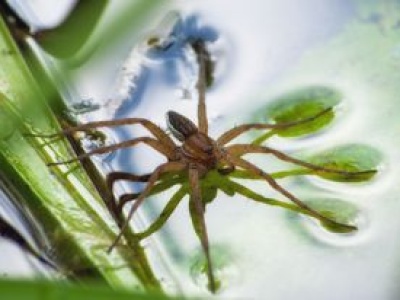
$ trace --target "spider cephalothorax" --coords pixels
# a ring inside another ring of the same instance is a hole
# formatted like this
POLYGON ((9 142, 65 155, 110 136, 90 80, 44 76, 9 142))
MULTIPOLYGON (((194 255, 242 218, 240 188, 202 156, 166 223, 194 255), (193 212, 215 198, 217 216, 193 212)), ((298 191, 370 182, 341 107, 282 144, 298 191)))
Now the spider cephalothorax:
POLYGON ((166 114, 168 127, 175 138, 182 142, 181 146, 177 147, 177 160, 181 160, 183 162, 197 164, 203 168, 205 172, 216 167, 220 153, 215 141, 204 133, 200 132, 195 124, 187 118, 176 112, 170 111, 166 114))
MULTIPOLYGON (((150 121, 142 118, 130 118, 118 120, 93 122, 65 129, 62 133, 69 134, 78 131, 84 131, 106 126, 110 127, 115 126, 140 124, 150 132, 152 136, 144 136, 93 150, 68 161, 54 163, 50 165, 68 163, 94 155, 114 151, 121 148, 132 147, 141 143, 145 144, 166 157, 167 161, 156 167, 152 173, 141 175, 124 172, 112 172, 108 174, 106 179, 109 192, 109 196, 106 203, 117 222, 120 228, 120 233, 110 247, 109 252, 115 247, 124 233, 129 221, 138 208, 148 196, 161 192, 175 185, 181 186, 171 200, 171 208, 167 208, 153 224, 144 232, 136 234, 139 239, 147 237, 163 225, 179 202, 186 194, 190 195, 191 215, 197 225, 193 227, 200 239, 207 263, 207 272, 210 290, 214 292, 218 287, 214 276, 209 249, 208 236, 204 217, 205 201, 201 195, 205 193, 202 183, 205 177, 215 171, 225 180, 236 169, 244 171, 254 179, 263 180, 271 187, 297 205, 297 210, 317 219, 326 224, 340 227, 348 231, 355 230, 356 226, 340 223, 326 216, 309 206, 283 187, 268 173, 242 157, 247 154, 254 153, 270 154, 284 161, 295 164, 314 171, 340 174, 345 177, 357 176, 375 172, 375 170, 352 172, 319 166, 295 158, 272 148, 251 143, 247 144, 229 144, 238 136, 250 130, 270 129, 279 130, 310 122, 332 111, 331 106, 305 119, 287 123, 267 124, 257 123, 240 125, 225 132, 216 139, 211 138, 208 134, 208 124, 205 101, 207 62, 210 58, 203 41, 197 40, 190 45, 198 58, 199 72, 197 87, 199 96, 198 109, 198 121, 197 125, 184 116, 174 111, 167 112, 167 123, 172 135, 179 141, 179 145, 165 132, 158 126, 150 121), (126 180, 134 182, 146 182, 145 188, 139 193, 121 195, 116 201, 113 191, 114 183, 121 180, 126 180), (134 200, 126 217, 123 217, 123 206, 128 202, 134 200)), ((238 193, 252 198, 253 192, 235 182, 228 182, 238 193)), ((219 182, 214 182, 212 197, 215 197, 217 187, 226 193, 232 195, 225 187, 218 186, 219 182)))

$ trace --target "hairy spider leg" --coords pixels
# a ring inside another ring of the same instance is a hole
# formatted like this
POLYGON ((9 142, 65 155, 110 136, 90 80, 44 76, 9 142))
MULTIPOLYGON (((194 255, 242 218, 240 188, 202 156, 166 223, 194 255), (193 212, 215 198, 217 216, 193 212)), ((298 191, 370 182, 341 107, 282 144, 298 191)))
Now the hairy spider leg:
POLYGON ((212 262, 210 254, 208 234, 204 217, 204 206, 202 200, 201 192, 199 175, 199 171, 195 164, 190 164, 189 169, 189 182, 191 194, 191 202, 190 202, 194 209, 194 213, 192 213, 192 218, 196 218, 193 221, 195 231, 199 238, 201 242, 202 247, 206 257, 207 265, 207 274, 209 282, 209 287, 212 292, 216 292, 216 286, 215 279, 213 271, 212 262), (199 227, 195 225, 198 223, 199 227))
MULTIPOLYGON (((113 186, 117 180, 125 180, 135 182, 147 182, 150 178, 151 174, 138 175, 125 172, 113 172, 108 175, 106 180, 108 189, 110 192, 110 198, 111 206, 110 210, 114 213, 116 220, 119 226, 122 226, 122 208, 129 202, 135 200, 140 196, 140 193, 130 193, 124 194, 119 197, 118 202, 115 199, 113 191, 113 186)), ((148 237, 163 226, 187 192, 187 188, 181 186, 179 190, 174 194, 156 220, 145 230, 139 233, 135 233, 135 236, 141 239, 148 237)), ((158 194, 178 184, 182 184, 183 178, 177 177, 164 179, 160 178, 158 179, 163 180, 154 185, 149 195, 149 196, 158 194)))
POLYGON ((162 164, 155 169, 151 175, 148 181, 146 186, 134 203, 130 209, 125 222, 121 227, 119 233, 112 244, 108 249, 109 254, 117 244, 123 235, 128 226, 130 220, 135 212, 138 208, 143 202, 150 193, 152 189, 162 174, 172 172, 178 172, 183 170, 187 167, 187 163, 177 162, 167 162, 162 164))
POLYGON ((207 135, 208 133, 208 121, 206 108, 205 97, 205 92, 207 87, 206 80, 206 75, 207 77, 206 71, 207 59, 209 58, 209 54, 206 49, 204 41, 200 40, 196 40, 191 44, 192 48, 196 55, 199 67, 199 71, 198 80, 196 86, 198 93, 199 100, 198 103, 198 125, 199 131, 207 135))
MULTIPOLYGON (((119 209, 119 204, 116 202, 113 191, 113 186, 116 181, 122 180, 126 180, 134 182, 147 182, 149 179, 151 174, 136 175, 131 173, 118 171, 109 173, 106 177, 106 183, 108 195, 106 200, 105 198, 106 205, 110 211, 113 215, 118 224, 122 223, 121 213, 119 209)), ((138 196, 140 194, 134 194, 138 196)), ((128 194, 131 195, 133 194, 128 194)))
MULTIPOLYGON (((152 196, 160 193, 178 184, 182 184, 182 180, 179 178, 180 179, 168 180, 159 180, 150 193, 149 196, 152 196)), ((140 194, 140 192, 138 193, 129 193, 122 195, 119 199, 117 207, 117 211, 121 212, 123 208, 127 203, 136 199, 140 194)))
MULTIPOLYGON (((122 210, 125 205, 130 201, 136 200, 141 193, 130 193, 124 194, 120 196, 117 202, 114 196, 113 190, 113 186, 115 182, 121 180, 125 180, 135 182, 147 182, 150 178, 151 174, 140 175, 136 175, 131 173, 121 172, 113 172, 108 175, 106 180, 109 193, 109 197, 112 211, 115 215, 119 223, 122 219, 122 210)), ((158 194, 172 187, 173 186, 182 182, 182 178, 178 177, 179 178, 164 179, 160 178, 161 181, 156 184, 152 189, 149 196, 152 195, 158 194)))
POLYGON ((310 207, 295 196, 278 184, 278 182, 267 173, 262 170, 253 164, 245 160, 238 157, 232 156, 234 155, 229 155, 229 159, 238 166, 245 169, 250 171, 256 174, 267 181, 271 187, 280 193, 293 202, 301 208, 309 211, 310 215, 318 219, 323 222, 333 224, 331 225, 342 227, 352 231, 358 228, 354 226, 340 223, 323 215, 310 207))
POLYGON ((56 137, 62 135, 66 135, 81 131, 83 132, 88 130, 93 129, 104 127, 113 127, 131 125, 139 124, 146 128, 150 132, 162 143, 167 147, 173 150, 176 146, 172 139, 158 126, 152 122, 148 120, 141 118, 127 118, 123 119, 106 121, 101 121, 91 122, 72 127, 67 128, 57 133, 51 134, 26 134, 29 136, 48 138, 56 137))
POLYGON ((273 124, 257 123, 253 123, 240 125, 233 128, 229 130, 224 133, 217 139, 217 143, 221 146, 225 145, 240 135, 250 130, 257 129, 255 130, 268 129, 285 129, 302 124, 310 122, 332 111, 332 107, 329 107, 312 116, 301 120, 290 122, 273 124))
POLYGON ((72 159, 58 162, 52 162, 47 165, 50 166, 66 164, 81 160, 88 157, 99 154, 102 154, 118 150, 118 149, 132 147, 140 143, 146 144, 155 150, 164 155, 169 159, 173 159, 175 156, 175 152, 171 149, 167 147, 156 139, 148 137, 140 137, 112 145, 98 148, 89 152, 80 155, 72 159))
POLYGON ((363 175, 367 174, 376 173, 376 170, 352 171, 348 171, 336 169, 329 168, 317 165, 301 160, 295 158, 275 149, 266 146, 247 144, 235 144, 226 148, 226 151, 230 154, 236 157, 240 157, 246 154, 254 153, 252 154, 260 153, 271 154, 280 159, 315 171, 319 171, 323 172, 328 173, 340 174, 344 176, 351 177, 359 175, 363 175))

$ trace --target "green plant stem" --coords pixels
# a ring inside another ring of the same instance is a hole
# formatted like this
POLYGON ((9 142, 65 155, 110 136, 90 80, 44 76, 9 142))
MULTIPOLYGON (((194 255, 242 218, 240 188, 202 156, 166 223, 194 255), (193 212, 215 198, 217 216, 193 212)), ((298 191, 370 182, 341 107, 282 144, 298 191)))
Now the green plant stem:
POLYGON ((270 138, 276 134, 277 134, 277 130, 271 130, 261 135, 257 138, 251 142, 251 144, 260 145, 266 141, 266 140, 270 138))
MULTIPOLYGON (((297 169, 294 169, 290 170, 275 172, 274 172, 270 174, 273 178, 278 179, 280 179, 292 176, 307 175, 312 175, 314 171, 301 168, 297 169)), ((234 178, 241 179, 262 180, 262 178, 252 173, 245 170, 242 170, 238 169, 233 172, 229 174, 229 177, 234 178)))
POLYGON ((226 179, 225 184, 229 189, 234 191, 239 194, 257 202, 274 206, 278 206, 282 208, 288 209, 293 211, 298 212, 309 215, 310 214, 306 211, 293 204, 277 200, 272 198, 268 198, 261 195, 238 183, 231 180, 227 180, 226 179))
POLYGON ((38 132, 56 132, 61 130, 55 118, 48 108, 35 80, 11 38, 2 20, 0 18, 0 57, 2 64, 0 71, 0 99, 1 126, 3 130, 0 134, 0 177, 7 182, 14 197, 29 209, 34 218, 39 221, 54 251, 54 258, 66 275, 75 274, 80 281, 86 278, 98 280, 116 288, 124 288, 142 290, 148 287, 160 290, 160 285, 153 274, 143 250, 137 242, 134 246, 135 252, 120 247, 109 256, 106 252, 107 247, 116 237, 116 228, 102 201, 82 168, 78 166, 73 172, 65 166, 54 168, 47 167, 46 163, 70 156, 72 151, 63 138, 54 143, 47 144, 45 140, 26 136, 38 132), (8 122, 13 126, 10 134, 3 133, 8 122))
POLYGON ((178 191, 174 194, 165 207, 158 218, 149 226, 149 228, 144 231, 140 233, 136 234, 139 239, 143 239, 149 236, 161 228, 169 218, 175 210, 176 208, 183 198, 187 193, 187 188, 183 187, 180 187, 178 191))

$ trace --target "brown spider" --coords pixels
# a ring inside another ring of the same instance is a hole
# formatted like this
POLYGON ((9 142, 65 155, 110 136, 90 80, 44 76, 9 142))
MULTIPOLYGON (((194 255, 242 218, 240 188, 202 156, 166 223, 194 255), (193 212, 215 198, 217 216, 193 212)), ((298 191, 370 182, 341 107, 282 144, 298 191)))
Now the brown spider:
MULTIPOLYGON (((151 174, 137 175, 125 172, 112 172, 108 174, 106 180, 110 195, 107 204, 120 228, 120 232, 109 249, 109 252, 117 245, 134 213, 147 197, 152 194, 154 187, 167 175, 185 174, 190 190, 191 202, 199 222, 199 228, 194 228, 200 239, 206 259, 209 288, 213 293, 218 289, 213 271, 209 248, 208 236, 204 217, 205 203, 202 198, 201 180, 212 171, 217 171, 223 176, 228 175, 237 168, 245 170, 254 177, 265 180, 271 187, 293 202, 303 211, 324 223, 344 228, 348 231, 356 230, 355 226, 340 223, 323 215, 306 204, 280 185, 272 176, 252 163, 242 158, 244 154, 255 153, 271 154, 284 161, 298 165, 314 171, 340 174, 347 177, 374 172, 374 170, 369 171, 351 172, 318 166, 292 157, 270 147, 252 144, 239 144, 227 145, 233 140, 240 135, 250 130, 257 129, 284 129, 311 121, 330 111, 331 107, 309 118, 289 123, 263 124, 258 123, 241 125, 227 131, 216 139, 211 138, 208 134, 208 124, 205 100, 206 83, 210 70, 210 57, 203 40, 196 40, 190 44, 196 55, 199 67, 197 86, 199 96, 198 109, 198 126, 184 116, 174 111, 168 111, 166 115, 168 126, 174 138, 178 140, 180 144, 176 144, 172 138, 158 126, 150 121, 142 118, 129 118, 117 120, 92 122, 63 130, 61 134, 69 134, 79 131, 86 131, 101 127, 110 127, 139 124, 146 128, 154 137, 145 136, 125 141, 109 146, 99 148, 66 161, 48 164, 53 165, 75 162, 96 154, 101 154, 128 147, 132 147, 142 143, 152 148, 166 157, 167 161, 157 167, 151 174), (112 192, 115 181, 126 180, 134 182, 147 182, 145 187, 139 194, 126 194, 121 196, 118 203, 112 192), (122 217, 122 206, 130 200, 134 200, 125 221, 122 217)), ((150 235, 145 233, 142 238, 150 235)))

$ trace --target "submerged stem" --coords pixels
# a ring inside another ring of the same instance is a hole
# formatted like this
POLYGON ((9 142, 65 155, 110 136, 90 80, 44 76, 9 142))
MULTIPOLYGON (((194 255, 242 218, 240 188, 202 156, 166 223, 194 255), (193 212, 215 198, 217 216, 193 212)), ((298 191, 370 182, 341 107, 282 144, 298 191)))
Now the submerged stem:
POLYGON ((187 188, 183 187, 180 187, 178 191, 174 194, 157 219, 144 231, 135 235, 140 239, 143 239, 151 235, 162 227, 172 214, 173 213, 180 202, 187 193, 187 188))
POLYGON ((257 138, 251 142, 251 144, 260 145, 268 139, 272 137, 273 136, 278 133, 277 130, 271 130, 261 135, 257 138))

